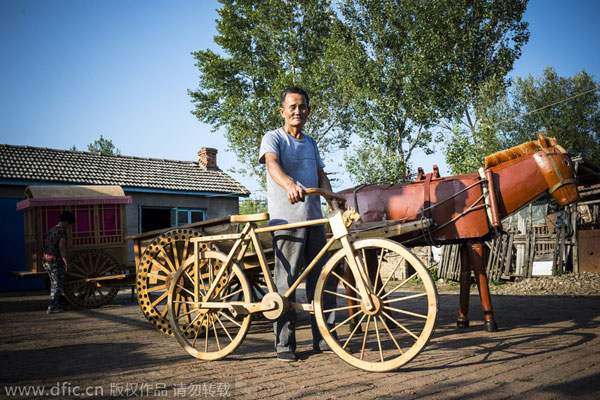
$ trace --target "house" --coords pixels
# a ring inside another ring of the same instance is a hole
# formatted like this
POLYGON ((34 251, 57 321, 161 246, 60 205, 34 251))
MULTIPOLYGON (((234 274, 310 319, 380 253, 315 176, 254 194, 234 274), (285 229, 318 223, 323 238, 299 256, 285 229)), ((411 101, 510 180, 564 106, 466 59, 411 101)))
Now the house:
MULTIPOLYGON (((230 215, 238 213, 240 197, 248 197, 250 193, 244 186, 217 167, 217 149, 203 148, 198 152, 198 161, 180 161, 85 152, 0 144, 0 212, 3 222, 0 229, 0 249, 4 256, 0 268, 0 290, 17 290, 31 287, 31 283, 8 280, 7 271, 25 270, 24 229, 23 212, 16 209, 17 202, 23 200, 26 186, 38 185, 120 185, 127 196, 131 196, 132 202, 126 206, 126 228, 129 235, 230 215)), ((129 242, 129 259, 133 262, 133 248, 129 242)))

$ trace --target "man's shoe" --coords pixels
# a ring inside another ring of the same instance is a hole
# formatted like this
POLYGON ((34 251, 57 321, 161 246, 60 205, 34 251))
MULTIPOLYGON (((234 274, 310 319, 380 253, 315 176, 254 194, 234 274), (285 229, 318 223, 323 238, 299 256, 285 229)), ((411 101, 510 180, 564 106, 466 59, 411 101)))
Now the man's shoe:
POLYGON ((49 307, 47 310, 47 314, 52 314, 65 312, 64 311, 63 309, 59 307, 51 308, 49 307))
POLYGON ((295 353, 291 351, 285 351, 283 352, 278 352, 277 355, 277 359, 281 361, 292 362, 293 362, 297 361, 297 357, 295 353))
POLYGON ((320 353, 332 354, 334 353, 328 345, 325 345, 327 346, 321 349, 317 348, 313 349, 313 351, 320 353))

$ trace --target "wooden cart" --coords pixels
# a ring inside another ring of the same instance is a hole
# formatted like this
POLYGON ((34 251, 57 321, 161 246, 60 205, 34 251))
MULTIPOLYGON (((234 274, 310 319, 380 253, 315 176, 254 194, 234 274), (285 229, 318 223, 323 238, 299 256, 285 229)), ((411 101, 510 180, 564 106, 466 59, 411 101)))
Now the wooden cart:
POLYGON ((126 225, 125 204, 131 203, 131 197, 125 195, 121 187, 117 186, 28 186, 25 191, 25 199, 17 204, 17 210, 24 210, 25 230, 26 272, 14 272, 10 275, 19 278, 47 278, 47 274, 43 268, 42 261, 46 235, 50 228, 57 224, 59 216, 63 211, 71 211, 76 217, 76 223, 69 228, 67 245, 69 252, 69 268, 65 278, 64 295, 73 305, 83 308, 94 308, 109 303, 117 294, 121 285, 132 284, 134 274, 129 273, 127 265, 127 243, 125 239, 126 225))

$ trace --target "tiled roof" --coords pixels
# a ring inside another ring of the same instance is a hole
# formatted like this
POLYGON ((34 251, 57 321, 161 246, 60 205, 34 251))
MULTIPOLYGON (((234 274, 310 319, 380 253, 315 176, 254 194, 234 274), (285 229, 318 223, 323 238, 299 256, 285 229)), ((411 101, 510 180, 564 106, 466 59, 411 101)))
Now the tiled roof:
POLYGON ((119 185, 125 188, 204 192, 214 192, 215 194, 246 195, 250 193, 244 186, 219 169, 206 169, 197 162, 157 159, 84 152, 0 144, 0 179, 7 180, 72 184, 101 185, 119 185))

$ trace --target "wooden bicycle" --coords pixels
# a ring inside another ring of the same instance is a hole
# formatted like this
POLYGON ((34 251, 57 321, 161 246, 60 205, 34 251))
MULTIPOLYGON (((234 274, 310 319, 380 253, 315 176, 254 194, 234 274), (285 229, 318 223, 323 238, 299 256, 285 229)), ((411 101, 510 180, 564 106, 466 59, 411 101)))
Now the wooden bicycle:
POLYGON ((168 293, 168 315, 174 335, 185 350, 195 357, 205 360, 217 360, 230 354, 241 344, 249 329, 253 313, 263 313, 266 318, 274 320, 290 310, 302 310, 314 313, 319 329, 330 348, 345 361, 358 368, 369 371, 380 372, 397 369, 411 360, 426 346, 435 328, 438 308, 437 291, 428 270, 416 256, 397 242, 387 239, 369 238, 351 242, 348 229, 360 216, 352 209, 340 210, 338 204, 346 200, 342 196, 320 189, 306 189, 307 195, 320 195, 326 198, 334 210, 330 217, 303 222, 257 228, 256 222, 268 220, 268 214, 237 215, 231 216, 231 223, 245 223, 240 233, 197 237, 191 239, 194 245, 194 254, 185 260, 172 279, 168 293), (278 294, 258 235, 262 233, 316 225, 327 224, 331 227, 331 236, 325 245, 285 294, 278 294), (252 301, 250 286, 240 263, 249 248, 256 252, 268 291, 260 301, 252 301), (317 283, 313 303, 296 303, 288 300, 308 274, 326 254, 337 249, 324 266, 317 283), (235 241, 228 254, 201 248, 201 244, 207 242, 217 243, 224 240, 235 241), (349 268, 357 283, 351 284, 343 278, 343 268, 349 268), (336 305, 332 308, 324 308, 324 296, 333 296, 336 305), (336 312, 336 322, 329 326, 326 322, 331 312, 336 312), (409 271, 401 280, 392 280, 399 270, 409 271), (369 276, 367 266, 374 264, 375 276, 369 276), (338 311, 354 309, 353 318, 338 311), (346 294, 341 285, 350 286, 353 295, 346 294), (382 280, 383 268, 390 274, 382 280))

